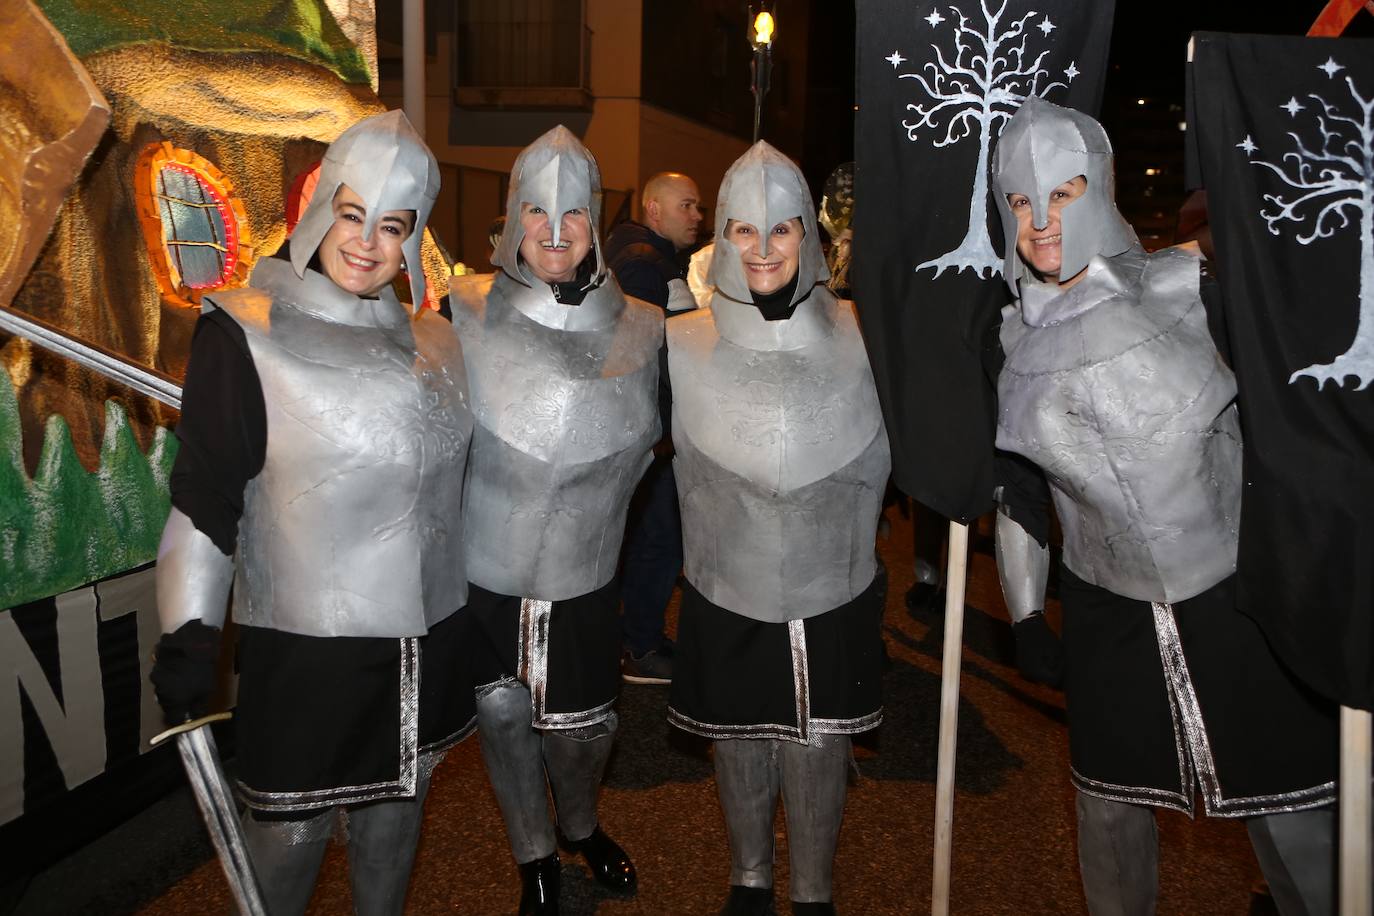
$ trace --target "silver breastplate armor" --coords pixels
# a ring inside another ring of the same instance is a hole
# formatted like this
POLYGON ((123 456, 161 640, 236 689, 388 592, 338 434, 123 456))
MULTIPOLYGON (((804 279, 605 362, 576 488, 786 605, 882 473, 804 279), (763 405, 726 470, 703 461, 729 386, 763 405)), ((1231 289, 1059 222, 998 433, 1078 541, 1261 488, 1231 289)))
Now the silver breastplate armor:
POLYGON ((889 448, 872 373, 851 305, 838 302, 826 288, 817 286, 789 320, 766 322, 756 308, 715 293, 711 308, 672 319, 667 325, 674 406, 675 473, 681 502, 686 578, 712 603, 752 619, 773 623, 810 617, 838 607, 861 594, 874 578, 876 527, 890 465, 889 448))
POLYGON ((1022 310, 1007 309, 1001 334, 1006 360, 998 385, 1000 408, 996 446, 1033 459, 1047 474, 1063 532, 1065 564, 1079 577, 1130 599, 1173 603, 1199 594, 1235 571, 1240 504, 1241 440, 1235 407, 1235 378, 1216 352, 1198 293, 1197 259, 1176 250, 1147 256, 1136 249, 1110 259, 1093 258, 1086 277, 1068 291, 1022 281, 1022 310))
POLYGON ((616 571, 629 500, 652 455, 651 449, 660 436, 657 395, 658 352, 662 343, 663 317, 658 308, 623 296, 612 279, 588 293, 580 306, 558 303, 546 285, 526 286, 502 274, 457 278, 451 286, 455 327, 466 355, 476 423, 465 496, 469 578, 493 592, 543 600, 562 600, 586 594, 606 584, 616 571))
POLYGON ((267 418, 266 458, 262 471, 248 483, 240 524, 233 614, 239 623, 313 636, 419 636, 467 602, 461 517, 461 484, 472 428, 461 348, 441 317, 424 309, 413 319, 387 289, 377 301, 353 297, 313 270, 298 280, 287 261, 266 260, 255 269, 251 287, 215 295, 204 308, 221 308, 242 327, 261 383, 267 418))

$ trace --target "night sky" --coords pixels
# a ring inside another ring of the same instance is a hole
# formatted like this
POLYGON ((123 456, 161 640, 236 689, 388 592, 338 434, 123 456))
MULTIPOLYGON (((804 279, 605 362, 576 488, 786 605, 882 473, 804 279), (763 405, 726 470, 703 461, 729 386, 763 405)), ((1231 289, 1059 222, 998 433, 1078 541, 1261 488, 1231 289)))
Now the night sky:
MULTIPOLYGON (((1107 91, 1109 95, 1132 96, 1157 96, 1181 102, 1184 94, 1184 65, 1188 36, 1195 31, 1211 31, 1294 35, 1305 34, 1325 4, 1316 0, 1289 0, 1283 3, 1238 2, 1227 0, 1117 0, 1107 91)), ((1364 37, 1374 36, 1374 16, 1362 11, 1345 35, 1364 37)))

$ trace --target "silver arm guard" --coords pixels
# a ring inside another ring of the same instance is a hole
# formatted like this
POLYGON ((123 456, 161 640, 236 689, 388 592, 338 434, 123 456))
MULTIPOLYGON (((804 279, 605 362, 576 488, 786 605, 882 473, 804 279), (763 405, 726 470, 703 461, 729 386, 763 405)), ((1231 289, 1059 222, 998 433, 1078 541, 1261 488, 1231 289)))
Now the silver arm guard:
POLYGON ((1005 601, 1013 623, 1018 623, 1030 617, 1033 613, 1044 609, 1049 567, 1049 547, 1041 545, 1007 514, 1005 505, 1000 505, 996 514, 996 560, 1005 601))
POLYGON ((191 620, 199 620, 209 627, 222 628, 226 617, 228 598, 234 575, 234 560, 226 555, 178 509, 172 508, 161 538, 156 565, 156 588, 158 610, 162 633, 172 633, 191 620))

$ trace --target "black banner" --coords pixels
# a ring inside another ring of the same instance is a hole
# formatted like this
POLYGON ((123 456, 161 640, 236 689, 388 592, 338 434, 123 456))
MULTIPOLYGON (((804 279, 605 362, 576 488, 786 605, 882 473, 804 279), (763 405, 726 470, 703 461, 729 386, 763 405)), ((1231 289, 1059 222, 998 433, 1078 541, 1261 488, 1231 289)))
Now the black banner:
POLYGON ((147 751, 147 739, 162 728, 161 716, 146 678, 153 648, 160 631, 155 602, 155 579, 151 565, 55 596, 0 611, 0 669, 8 675, 0 690, 0 824, 36 812, 84 782, 147 751))
POLYGON ((894 481, 903 491, 950 518, 966 521, 992 508, 995 390, 982 364, 982 347, 994 343, 1000 308, 1010 296, 1001 276, 1001 230, 988 185, 990 153, 1002 128, 1029 93, 1094 114, 1100 107, 1114 3, 1075 0, 919 2, 907 0, 858 0, 855 247, 853 288, 892 444, 894 481))
POLYGON ((1312 688, 1348 706, 1374 707, 1374 356, 1374 41, 1198 33, 1190 72, 1188 136, 1192 184, 1205 186, 1222 290, 1229 347, 1238 379, 1245 467, 1238 568, 1240 607, 1258 620, 1278 653, 1312 688))

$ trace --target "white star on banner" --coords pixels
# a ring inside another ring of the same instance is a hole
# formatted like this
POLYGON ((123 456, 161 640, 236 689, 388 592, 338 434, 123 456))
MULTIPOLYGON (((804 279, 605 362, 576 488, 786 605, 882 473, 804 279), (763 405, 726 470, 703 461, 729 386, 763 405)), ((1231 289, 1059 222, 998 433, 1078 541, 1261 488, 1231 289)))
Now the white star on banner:
POLYGON ((1041 30, 1046 37, 1057 27, 1046 17, 1035 27, 1041 30))
POLYGON ((1329 57, 1327 62, 1316 68, 1326 72, 1328 78, 1332 78, 1338 70, 1343 69, 1343 66, 1336 63, 1333 58, 1329 57))
POLYGON ((1287 110, 1291 117, 1295 117, 1298 112, 1303 110, 1303 106, 1298 103, 1295 97, 1290 97, 1289 101, 1280 107, 1285 110, 1287 110))
POLYGON ((933 27, 938 26, 944 19, 937 10, 933 10, 930 16, 923 18, 933 27))
POLYGON ((1244 140, 1240 143, 1236 144, 1236 147, 1245 151, 1249 157, 1258 147, 1252 140, 1252 138, 1247 134, 1244 140))
POLYGON ((1070 83, 1080 72, 1076 67, 1076 62, 1072 61, 1065 71, 1064 70, 1065 76, 1069 79, 1070 83))
POLYGON ((891 63, 895 71, 895 69, 906 60, 896 49, 892 54, 884 59, 891 63))

